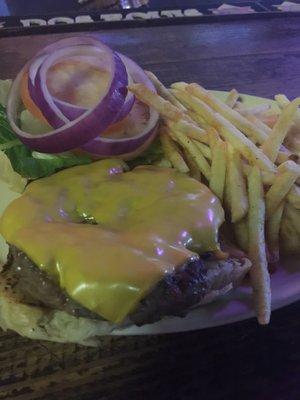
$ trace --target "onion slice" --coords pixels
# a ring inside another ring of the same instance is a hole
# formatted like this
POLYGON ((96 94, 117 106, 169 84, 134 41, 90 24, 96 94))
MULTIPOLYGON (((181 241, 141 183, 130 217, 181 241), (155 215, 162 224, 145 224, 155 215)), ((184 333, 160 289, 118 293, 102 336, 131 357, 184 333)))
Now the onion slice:
MULTIPOLYGON (((71 121, 81 116, 88 109, 66 101, 61 100, 54 96, 52 96, 50 116, 48 116, 47 120, 53 127, 59 127, 62 123, 66 123, 65 116, 66 119, 71 121), (59 119, 57 122, 57 116, 59 119)), ((30 65, 29 72, 28 90, 31 98, 38 107, 43 107, 43 103, 39 97, 44 97, 36 87, 36 81, 40 72, 39 70, 48 56, 46 47, 41 55, 40 53, 30 65)), ((63 50, 63 57, 59 60, 60 62, 69 61, 82 62, 97 67, 105 67, 103 61, 99 55, 87 55, 67 56, 63 50)), ((134 103, 135 96, 132 92, 128 91, 123 106, 117 115, 114 122, 117 122, 126 117, 126 116, 130 111, 134 103)), ((129 59, 118 54, 124 63, 128 76, 128 84, 134 83, 129 73, 130 68, 127 65, 127 61, 130 63, 129 59)), ((64 49, 64 46, 55 46, 56 50, 64 49)), ((53 46, 52 45, 47 48, 49 52, 53 46)))
MULTIPOLYGON (((159 115, 153 108, 149 108, 149 118, 139 133, 135 136, 123 138, 112 138, 99 136, 81 147, 81 149, 89 153, 95 158, 101 158, 117 156, 128 159, 131 154, 135 156, 145 149, 145 144, 149 145, 154 138, 156 133, 156 129, 159 115)), ((110 128, 111 131, 114 128, 110 128)))
MULTIPOLYGON (((135 156, 144 150, 151 142, 155 136, 159 115, 154 109, 144 105, 147 109, 149 114, 148 120, 144 123, 141 119, 144 117, 131 117, 136 119, 136 124, 141 126, 141 130, 134 136, 123 138, 103 137, 104 132, 99 136, 84 145, 81 148, 90 154, 95 158, 99 158, 113 156, 120 156, 127 159, 135 156)), ((154 92, 156 91, 154 86, 142 68, 137 65, 134 61, 123 55, 118 53, 123 62, 126 66, 131 77, 135 83, 144 83, 148 88, 154 92)), ((122 123, 126 124, 126 119, 130 118, 138 104, 133 106, 130 114, 125 119, 122 123)), ((114 125, 109 128, 110 133, 114 131, 114 125)), ((117 123, 115 127, 116 132, 118 128, 118 124, 117 123)))
MULTIPOLYGON (((35 150, 43 152, 58 153, 79 147, 96 137, 110 125, 115 119, 123 105, 127 94, 127 87, 128 81, 126 69, 120 57, 101 42, 95 38, 83 37, 84 38, 63 39, 64 45, 59 43, 50 46, 51 54, 45 58, 39 67, 35 77, 35 85, 38 90, 34 102, 39 102, 39 107, 51 126, 57 129, 45 134, 33 135, 23 131, 18 127, 17 122, 21 104, 20 99, 20 85, 23 73, 28 69, 28 64, 22 69, 13 83, 8 99, 7 110, 8 119, 13 129, 23 143, 35 150), (55 104, 46 86, 46 77, 47 71, 54 62, 67 53, 70 54, 76 54, 76 47, 81 47, 81 53, 93 51, 93 55, 101 52, 106 55, 111 76, 107 91, 99 102, 94 108, 87 110, 79 117, 72 121, 65 117, 55 104), (72 45, 68 47, 70 41, 72 45), (95 44, 95 48, 91 47, 95 44)), ((45 54, 45 52, 41 52, 39 55, 45 54)))

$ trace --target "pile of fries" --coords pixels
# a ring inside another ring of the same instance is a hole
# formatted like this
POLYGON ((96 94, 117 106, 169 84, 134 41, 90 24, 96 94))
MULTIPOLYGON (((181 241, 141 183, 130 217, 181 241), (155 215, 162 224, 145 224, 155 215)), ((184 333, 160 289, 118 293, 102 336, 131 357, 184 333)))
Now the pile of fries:
POLYGON ((156 109, 161 115, 160 137, 166 160, 179 171, 190 175, 208 185, 222 203, 238 244, 245 251, 252 262, 250 273, 258 322, 266 324, 270 321, 271 307, 271 295, 269 265, 279 261, 279 250, 298 251, 300 238, 300 166, 298 162, 300 151, 300 144, 288 137, 289 132, 297 125, 300 130, 299 98, 290 102, 283 94, 275 97, 279 111, 273 111, 268 103, 249 109, 241 102, 239 93, 234 89, 228 94, 226 101, 222 101, 196 83, 189 84, 182 82, 173 83, 169 90, 150 72, 146 72, 156 87, 158 94, 154 93, 142 84, 132 84, 129 88, 139 100, 156 109), (280 240, 283 234, 288 240, 280 240))

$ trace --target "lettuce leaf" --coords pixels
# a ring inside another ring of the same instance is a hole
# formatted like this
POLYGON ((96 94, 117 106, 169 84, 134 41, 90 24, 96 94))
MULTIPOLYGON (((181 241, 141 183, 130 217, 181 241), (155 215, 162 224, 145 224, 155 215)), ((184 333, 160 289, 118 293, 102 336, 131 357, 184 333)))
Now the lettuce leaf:
POLYGON ((0 150, 0 180, 6 182, 11 190, 20 193, 22 193, 27 183, 27 179, 23 177, 16 172, 14 170, 11 164, 9 159, 2 150, 1 152, 0 150))
POLYGON ((52 154, 46 154, 34 152, 20 141, 16 136, 12 130, 7 119, 5 108, 0 104, 0 151, 3 151, 10 161, 12 166, 13 170, 25 178, 30 179, 35 179, 47 176, 52 174, 58 170, 78 165, 86 164, 92 161, 88 155, 76 155, 72 153, 52 154))
POLYGON ((5 107, 6 107, 7 104, 8 94, 12 84, 12 80, 10 79, 6 79, 8 80, 0 80, 0 104, 5 107))

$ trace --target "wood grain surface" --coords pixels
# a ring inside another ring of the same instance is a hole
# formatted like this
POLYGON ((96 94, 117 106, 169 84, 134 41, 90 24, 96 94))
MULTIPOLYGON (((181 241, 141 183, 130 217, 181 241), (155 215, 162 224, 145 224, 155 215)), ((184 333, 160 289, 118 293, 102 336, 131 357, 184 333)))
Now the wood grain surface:
MULTIPOLYGON (((255 320, 251 320, 217 328, 180 334, 134 337, 105 337, 100 348, 87 348, 71 344, 65 345, 47 342, 34 342, 7 332, 0 332, 0 399, 30 400, 35 399, 56 400, 61 399, 100 400, 145 399, 266 400, 298 400, 300 396, 300 343, 299 339, 300 323, 300 302, 274 312, 270 326, 260 328, 255 320)), ((300 94, 300 19, 295 17, 277 19, 149 28, 141 28, 100 32, 103 40, 115 49, 125 53, 156 74, 167 84, 177 80, 198 81, 208 88, 226 90, 234 87, 241 92, 269 97, 282 91, 292 98, 300 94)), ((0 39, 0 78, 14 77, 19 69, 39 48, 65 35, 46 35, 0 39)))

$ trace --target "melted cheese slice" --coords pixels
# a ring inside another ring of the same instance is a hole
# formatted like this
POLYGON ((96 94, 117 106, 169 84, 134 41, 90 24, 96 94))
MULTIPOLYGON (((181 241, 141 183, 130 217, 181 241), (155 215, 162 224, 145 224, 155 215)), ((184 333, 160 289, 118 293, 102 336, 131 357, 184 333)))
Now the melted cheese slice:
POLYGON ((224 219, 224 213, 219 201, 207 187, 197 181, 171 169, 148 166, 137 168, 129 172, 124 172, 122 164, 119 160, 104 160, 88 165, 71 168, 32 183, 27 188, 22 196, 11 203, 0 220, 0 232, 8 242, 25 252, 34 263, 48 274, 76 301, 90 310, 113 322, 120 323, 138 304, 164 275, 172 272, 189 259, 198 257, 195 251, 199 253, 218 250, 218 230, 224 219))

